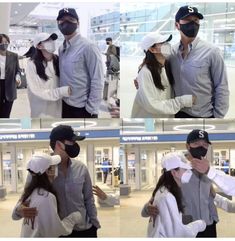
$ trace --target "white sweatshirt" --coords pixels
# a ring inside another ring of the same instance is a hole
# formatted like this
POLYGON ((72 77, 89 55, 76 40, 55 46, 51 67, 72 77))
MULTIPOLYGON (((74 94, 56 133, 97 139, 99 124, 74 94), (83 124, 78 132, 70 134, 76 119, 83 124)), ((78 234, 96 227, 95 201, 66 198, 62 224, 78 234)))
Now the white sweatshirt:
POLYGON ((21 233, 21 237, 58 237, 62 235, 69 235, 72 231, 75 224, 81 224, 82 218, 80 212, 74 212, 62 220, 61 221, 59 215, 58 217, 57 208, 56 197, 52 193, 48 193, 47 191, 40 189, 40 196, 38 193, 38 189, 35 189, 28 199, 30 203, 29 207, 36 207, 38 214, 33 220, 29 220, 24 218, 22 225, 21 233))
POLYGON ((223 171, 218 170, 214 169, 216 168, 210 167, 208 174, 207 173, 208 178, 212 180, 224 193, 228 195, 235 196, 235 177, 233 177, 224 173, 223 171))
POLYGON ((164 91, 157 88, 154 84, 152 76, 150 70, 145 66, 143 66, 138 75, 137 78, 139 86, 133 105, 131 117, 134 118, 148 118, 155 117, 153 118, 166 117, 171 117, 179 111, 184 107, 192 107, 192 95, 185 95, 177 97, 172 99, 171 87, 168 80, 165 70, 165 68, 162 68, 161 78, 163 86, 166 87, 164 91))
POLYGON ((235 202, 232 201, 218 194, 216 194, 214 201, 217 207, 222 209, 227 212, 231 213, 235 213, 235 202))
POLYGON ((27 64, 26 73, 28 89, 28 95, 30 104, 31 112, 31 118, 51 118, 56 117, 60 118, 62 113, 62 97, 68 97, 69 95, 68 91, 69 87, 67 86, 62 87, 58 87, 59 85, 59 80, 55 73, 53 65, 53 61, 48 61, 45 69, 45 73, 50 78, 46 81, 42 79, 38 76, 36 71, 36 67, 32 60, 29 60, 27 64))
POLYGON ((179 212, 176 200, 174 196, 165 188, 161 188, 156 193, 154 198, 153 205, 157 206, 159 210, 159 214, 156 218, 154 223, 151 216, 148 226, 148 237, 196 237, 197 233, 205 230, 207 224, 202 220, 198 220, 185 225, 182 222, 182 213, 179 212))

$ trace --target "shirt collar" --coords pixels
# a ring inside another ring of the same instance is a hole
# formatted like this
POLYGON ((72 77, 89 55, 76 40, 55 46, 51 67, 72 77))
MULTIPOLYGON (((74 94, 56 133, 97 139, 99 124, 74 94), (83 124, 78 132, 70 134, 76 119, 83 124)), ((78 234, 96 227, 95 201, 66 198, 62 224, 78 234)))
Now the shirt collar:
POLYGON ((71 40, 66 41, 66 42, 69 46, 73 46, 80 37, 80 34, 79 33, 75 33, 77 34, 70 39, 71 40))
MULTIPOLYGON (((200 39, 201 38, 197 37, 188 45, 189 51, 190 51, 195 48, 200 39)), ((184 49, 182 42, 180 40, 179 49, 181 51, 185 50, 184 49)))

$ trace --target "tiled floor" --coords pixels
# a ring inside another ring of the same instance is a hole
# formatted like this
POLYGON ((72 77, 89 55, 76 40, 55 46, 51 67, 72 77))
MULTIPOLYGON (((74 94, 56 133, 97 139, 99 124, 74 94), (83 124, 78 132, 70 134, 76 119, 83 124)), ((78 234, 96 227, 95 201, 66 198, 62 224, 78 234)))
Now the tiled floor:
MULTIPOLYGON (((151 191, 143 191, 139 192, 132 192, 129 198, 121 199, 121 217, 120 221, 121 225, 121 237, 146 237, 146 231, 148 220, 148 218, 141 217, 141 211, 143 206, 149 199, 151 195, 151 191)), ((219 215, 220 221, 217 225, 217 231, 218 237, 235 237, 235 213, 227 213, 222 210, 218 209, 218 213, 219 215)))
MULTIPOLYGON (((19 194, 8 194, 7 199, 3 201, 0 201, 0 238, 7 237, 19 237, 20 233, 21 225, 21 221, 15 221, 11 219, 11 217, 12 211, 19 197, 19 194)), ((101 229, 99 229, 98 234, 99 237, 120 237, 120 207, 116 206, 113 208, 102 207, 102 208, 97 205, 98 217, 101 225, 101 229)))
MULTIPOLYGON (((109 208, 97 208, 98 212, 98 217, 100 221, 102 228, 98 232, 99 237, 146 237, 146 230, 148 219, 146 218, 142 218, 140 214, 143 205, 149 198, 152 192, 148 191, 142 191, 140 192, 132 192, 129 198, 121 198, 121 207, 109 208)), ((13 221, 11 218, 11 213, 14 206, 18 199, 19 195, 14 194, 10 194, 5 201, 0 201, 0 237, 19 237, 21 225, 21 221, 13 221)), ((218 237, 235 237, 235 214, 229 214, 221 210, 218 210, 220 219, 220 221, 217 226, 218 237)))

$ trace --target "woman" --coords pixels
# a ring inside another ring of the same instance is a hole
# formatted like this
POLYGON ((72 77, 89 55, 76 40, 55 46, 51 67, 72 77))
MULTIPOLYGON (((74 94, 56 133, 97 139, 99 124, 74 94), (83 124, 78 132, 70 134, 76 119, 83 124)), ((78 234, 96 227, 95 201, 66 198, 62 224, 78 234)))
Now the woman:
POLYGON ((8 36, 5 34, 0 34, 0 118, 9 118, 14 100, 17 98, 17 94, 16 87, 20 85, 21 84, 20 75, 18 56, 16 53, 11 52, 7 50, 9 43, 10 45, 10 40, 8 36))
POLYGON ((55 50, 55 41, 58 37, 55 33, 51 34, 45 33, 40 33, 34 40, 34 45, 36 49, 34 54, 28 62, 26 70, 27 81, 28 87, 28 93, 31 111, 31 117, 35 118, 56 117, 60 118, 62 113, 62 103, 61 99, 64 97, 68 97, 71 93, 71 90, 69 86, 59 87, 59 61, 58 56, 53 54, 55 50))
POLYGON ((176 113, 183 107, 192 107, 193 102, 195 97, 193 99, 192 95, 187 95, 176 97, 173 99, 171 99, 172 95, 172 86, 174 82, 169 66, 166 60, 167 57, 169 57, 171 51, 171 47, 168 42, 172 39, 172 35, 168 36, 164 36, 158 33, 151 33, 143 38, 141 46, 145 53, 145 57, 142 63, 139 68, 139 72, 137 78, 139 88, 138 88, 136 96, 134 102, 132 110, 132 117, 135 118, 167 117, 171 117, 176 113))
MULTIPOLYGON (((180 187, 182 183, 188 183, 192 175, 191 168, 184 157, 184 156, 177 153, 170 153, 164 156, 162 161, 163 173, 160 178, 152 195, 152 206, 158 206, 159 214, 153 217, 151 217, 148 226, 148 237, 196 237, 197 233, 204 230, 206 227, 206 223, 202 220, 198 220, 185 225, 182 222, 182 216, 184 209, 182 202, 182 196, 180 187)), ((146 204, 142 211, 142 216, 145 216, 146 208, 146 204)))
MULTIPOLYGON (((59 155, 51 156, 44 153, 38 155, 34 155, 27 165, 27 169, 31 174, 32 178, 26 187, 22 196, 18 203, 16 209, 21 208, 20 204, 24 204, 28 203, 29 207, 34 207, 37 211, 37 216, 34 218, 24 218, 21 231, 21 237, 58 237, 62 235, 67 235, 71 233, 75 224, 80 224, 82 219, 80 212, 74 212, 62 220, 61 221, 58 215, 58 203, 56 193, 52 187, 52 183, 56 175, 56 171, 58 163, 60 163, 61 159, 59 155)), ((17 218, 13 216, 13 219, 17 219, 17 218)))

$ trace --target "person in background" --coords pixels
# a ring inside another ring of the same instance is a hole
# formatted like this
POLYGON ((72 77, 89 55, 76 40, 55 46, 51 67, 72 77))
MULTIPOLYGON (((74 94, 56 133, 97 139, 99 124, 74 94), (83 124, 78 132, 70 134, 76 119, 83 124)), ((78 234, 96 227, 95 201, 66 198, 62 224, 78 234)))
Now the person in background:
POLYGON ((72 93, 71 87, 67 86, 59 87, 59 78, 60 74, 59 67, 59 61, 58 56, 54 54, 55 50, 55 41, 58 37, 55 33, 51 34, 47 33, 39 33, 34 40, 35 53, 33 55, 29 60, 27 64, 26 72, 28 88, 28 94, 32 118, 60 118, 62 114, 62 97, 69 97, 72 93))
POLYGON ((58 28, 64 36, 65 39, 62 46, 59 49, 60 82, 60 86, 71 86, 72 90, 72 95, 63 98, 62 105, 62 118, 97 118, 103 95, 104 77, 102 60, 100 52, 97 46, 96 46, 87 39, 81 36, 79 29, 79 19, 75 9, 71 8, 65 8, 60 10, 57 19, 58 28))
POLYGON ((101 188, 96 185, 94 185, 93 188, 93 194, 97 196, 99 198, 99 202, 107 204, 109 206, 113 206, 117 204, 118 202, 119 204, 119 197, 111 195, 112 194, 106 194, 101 188))
POLYGON ((183 95, 172 99, 172 87, 174 84, 174 79, 172 75, 167 61, 166 60, 171 52, 171 47, 168 42, 172 39, 172 35, 168 36, 165 36, 158 33, 151 33, 142 38, 141 46, 145 53, 145 57, 142 63, 139 68, 139 72, 137 78, 138 84, 138 88, 132 109, 132 118, 140 118, 163 117, 170 117, 177 113, 181 108, 186 107, 191 107, 195 101, 195 97, 191 95, 183 95))
MULTIPOLYGON (((205 221, 201 220, 196 220, 185 225, 183 224, 182 219, 182 215, 184 212, 184 208, 181 190, 181 185, 189 182, 192 175, 191 167, 183 155, 173 152, 165 155, 162 160, 162 164, 163 172, 153 192, 151 200, 153 206, 157 206, 159 211, 158 215, 150 217, 148 228, 148 237, 159 237, 163 238, 170 237, 195 237, 198 232, 205 230, 206 226, 205 221)), ((142 211, 142 217, 148 217, 147 203, 144 207, 142 211)))
POLYGON ((15 53, 11 52, 7 50, 10 43, 10 37, 5 34, 1 33, 0 36, 0 118, 9 118, 12 108, 14 100, 17 98, 17 87, 21 85, 20 71, 19 64, 18 55, 15 53))
POLYGON ((29 40, 30 44, 30 48, 28 50, 23 56, 27 58, 32 58, 35 52, 36 48, 35 49, 34 44, 32 40, 29 40))
MULTIPOLYGON (((82 218, 80 212, 74 212, 69 215, 61 220, 58 214, 58 204, 57 195, 52 185, 53 180, 56 178, 58 165, 61 161, 60 155, 51 156, 44 153, 33 155, 27 165, 27 169, 31 174, 32 177, 31 180, 25 188, 23 193, 17 205, 17 208, 20 209, 27 203, 27 207, 32 207, 36 211, 37 209, 37 214, 34 218, 29 218, 25 217, 22 224, 21 233, 21 237, 58 237, 61 235, 67 235, 71 233, 75 224, 81 224, 82 218)), ((21 218, 21 216, 13 215, 12 217, 16 220, 21 218)))

